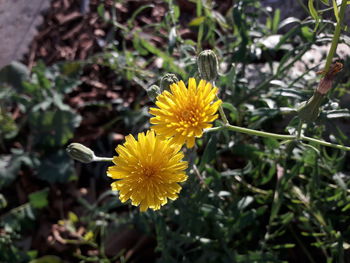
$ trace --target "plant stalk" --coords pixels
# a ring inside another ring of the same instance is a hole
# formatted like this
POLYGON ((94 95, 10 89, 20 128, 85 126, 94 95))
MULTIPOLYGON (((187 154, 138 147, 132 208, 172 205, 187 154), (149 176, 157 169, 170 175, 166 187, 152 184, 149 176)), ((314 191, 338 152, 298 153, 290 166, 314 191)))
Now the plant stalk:
POLYGON ((341 30, 341 26, 343 22, 345 13, 346 6, 347 4, 347 0, 342 0, 340 9, 339 14, 339 20, 336 25, 335 29, 331 46, 329 51, 328 54, 324 71, 325 73, 326 74, 329 70, 332 63, 333 58, 336 51, 340 36, 341 30))
POLYGON ((210 132, 214 132, 222 130, 228 130, 256 136, 265 137, 271 138, 279 140, 296 140, 307 141, 315 143, 321 145, 347 151, 350 151, 350 147, 342 145, 336 144, 313 138, 305 136, 301 134, 293 135, 286 135, 274 133, 259 131, 247 128, 245 128, 228 124, 226 124, 226 125, 218 127, 210 128, 206 129, 204 132, 208 133, 210 132))

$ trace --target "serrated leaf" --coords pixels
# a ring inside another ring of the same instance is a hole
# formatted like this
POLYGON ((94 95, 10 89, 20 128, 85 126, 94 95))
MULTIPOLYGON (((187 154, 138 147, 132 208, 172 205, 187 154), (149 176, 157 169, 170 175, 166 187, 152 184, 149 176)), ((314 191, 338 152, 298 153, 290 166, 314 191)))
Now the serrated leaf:
POLYGON ((43 145, 47 147, 55 147, 63 145, 67 143, 73 136, 74 129, 78 126, 81 120, 80 116, 70 111, 63 111, 58 110, 54 111, 49 111, 41 112, 43 111, 32 112, 29 117, 29 121, 31 129, 35 136, 34 144, 43 145))

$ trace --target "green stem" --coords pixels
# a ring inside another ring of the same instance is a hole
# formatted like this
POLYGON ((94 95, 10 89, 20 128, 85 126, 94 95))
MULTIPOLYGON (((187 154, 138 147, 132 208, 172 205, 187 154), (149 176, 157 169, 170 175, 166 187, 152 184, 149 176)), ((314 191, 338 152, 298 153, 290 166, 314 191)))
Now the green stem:
POLYGON ((113 158, 103 157, 99 157, 95 156, 93 160, 95 162, 101 162, 105 161, 108 162, 112 162, 113 160, 113 158))
MULTIPOLYGON (((224 112, 222 105, 220 105, 219 108, 219 112, 222 120, 224 124, 225 125, 229 124, 229 122, 224 112)), ((211 83, 213 87, 217 86, 215 85, 215 81, 212 81, 211 83)), ((219 100, 219 98, 216 94, 216 99, 219 100)))
POLYGON ((204 131, 207 133, 212 132, 216 132, 222 130, 229 130, 246 134, 258 136, 263 137, 273 138, 279 140, 296 140, 307 141, 315 143, 321 145, 347 151, 350 151, 350 147, 337 144, 335 144, 321 140, 301 135, 286 135, 267 132, 259 131, 247 128, 245 128, 228 124, 219 127, 209 128, 204 131))
POLYGON ((296 136, 292 135, 285 135, 267 132, 260 131, 241 127, 228 124, 223 126, 206 129, 205 132, 213 132, 226 129, 229 130, 247 134, 252 135, 254 135, 262 137, 267 137, 276 139, 281 140, 292 140, 296 138, 296 136))
POLYGON ((332 43, 330 49, 328 53, 326 64, 324 71, 327 73, 331 66, 334 55, 336 51, 340 36, 341 30, 341 26, 343 22, 344 18, 345 11, 347 3, 347 0, 342 0, 342 1, 339 13, 339 20, 336 25, 335 31, 333 37, 332 43))
POLYGON ((301 138, 302 134, 302 128, 303 122, 304 121, 300 120, 298 125, 297 134, 297 139, 299 140, 301 138))
MULTIPOLYGON (((219 112, 222 120, 225 125, 227 125, 229 123, 227 118, 224 112, 222 105, 220 105, 219 108, 219 112)), ((218 97, 217 98, 218 100, 218 97)))
POLYGON ((320 140, 305 136, 301 136, 301 140, 313 142, 317 144, 321 145, 338 149, 348 151, 350 151, 350 147, 337 144, 335 144, 321 140, 320 140))

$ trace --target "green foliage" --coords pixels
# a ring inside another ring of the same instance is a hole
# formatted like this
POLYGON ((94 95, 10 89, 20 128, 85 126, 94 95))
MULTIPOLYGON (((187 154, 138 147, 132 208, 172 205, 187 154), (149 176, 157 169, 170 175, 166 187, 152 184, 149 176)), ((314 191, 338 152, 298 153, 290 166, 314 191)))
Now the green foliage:
MULTIPOLYGON (((66 181, 74 174, 71 165, 71 160, 61 151, 55 152, 64 146, 74 135, 74 130, 80 123, 81 117, 74 112, 68 105, 64 103, 64 93, 70 92, 73 88, 81 82, 78 80, 81 70, 81 63, 75 62, 68 62, 65 64, 60 64, 56 65, 51 68, 46 68, 43 63, 39 63, 34 69, 30 79, 24 74, 25 70, 23 65, 14 67, 5 67, 0 73, 9 76, 19 76, 15 79, 21 79, 23 82, 12 82, 8 80, 1 83, 5 88, 9 86, 14 89, 9 89, 3 95, 1 105, 4 111, 8 106, 15 104, 22 110, 23 116, 21 122, 21 127, 25 127, 29 129, 30 133, 25 135, 24 142, 30 141, 31 147, 28 151, 23 151, 16 149, 12 149, 12 155, 0 155, 2 168, 0 175, 0 188, 12 182, 16 177, 22 165, 24 165, 38 170, 37 176, 43 180, 50 182, 62 182, 66 181), (13 92, 15 88, 19 92, 13 92)), ((24 133, 17 130, 17 125, 11 118, 11 122, 1 127, 4 137, 0 137, 3 140, 23 137, 24 133)), ((6 111, 3 116, 9 116, 6 111)), ((2 121, 9 121, 3 117, 2 121)))
MULTIPOLYGON (((35 230, 35 225, 51 204, 52 186, 79 184, 72 162, 62 149, 74 136, 82 118, 66 104, 65 100, 81 82, 80 78, 84 65, 94 63, 112 70, 115 74, 115 83, 123 83, 123 93, 138 85, 145 89, 158 82, 167 71, 186 81, 190 77, 199 77, 195 57, 202 49, 212 48, 219 57, 219 76, 214 84, 219 88, 224 110, 230 123, 243 127, 295 135, 300 127, 296 112, 298 105, 310 98, 318 82, 315 66, 301 61, 304 55, 312 46, 328 43, 334 28, 330 23, 322 21, 323 12, 318 5, 330 6, 337 17, 336 2, 308 0, 307 8, 312 16, 303 20, 293 17, 282 19, 283 7, 272 12, 256 0, 239 0, 229 9, 219 12, 213 1, 187 1, 193 8, 192 15, 182 10, 179 1, 166 0, 167 11, 162 21, 145 25, 137 21, 140 15, 153 9, 153 4, 141 5, 122 24, 115 6, 108 8, 104 3, 100 4, 97 11, 101 19, 113 28, 106 38, 103 52, 94 55, 87 61, 64 62, 48 67, 39 62, 30 75, 23 65, 14 64, 0 71, 0 146, 4 153, 0 155, 0 190, 5 191, 18 180, 20 172, 26 169, 44 186, 29 194, 25 204, 14 204, 6 194, 0 194, 0 262, 62 262, 63 255, 39 255, 34 251, 24 250, 18 242, 28 229, 35 230), (6 149, 5 144, 13 140, 20 141, 24 149, 6 149), (9 108, 17 106, 22 116, 14 121, 9 108), (300 74, 295 73, 298 62, 306 66, 300 74), (190 29, 192 36, 186 37, 180 30, 190 29), (158 44, 152 37, 160 39, 164 45, 158 44)), ((262 138, 222 130, 216 133, 209 133, 198 139, 196 149, 185 151, 190 165, 188 170, 189 180, 185 183, 178 199, 169 203, 157 212, 150 211, 143 213, 118 200, 117 194, 94 182, 96 176, 105 174, 105 167, 93 167, 82 181, 84 189, 88 180, 93 193, 86 198, 75 193, 78 209, 63 211, 57 225, 65 228, 64 245, 74 251, 70 257, 78 262, 126 262, 131 252, 140 244, 109 253, 108 246, 115 246, 111 239, 122 236, 123 231, 130 228, 139 234, 156 239, 157 262, 297 262, 348 262, 350 243, 349 213, 350 205, 349 153, 311 143, 307 144, 289 140, 281 142, 271 138, 262 138)), ((348 131, 341 128, 342 120, 350 117, 349 107, 340 102, 341 96, 347 93, 349 72, 344 70, 343 82, 335 80, 333 89, 322 102, 320 115, 317 120, 303 129, 305 135, 349 146, 348 131)), ((134 134, 147 127, 149 103, 141 91, 130 106, 121 99, 110 101, 94 101, 87 105, 114 112, 115 118, 101 128, 105 131, 124 130, 134 134)), ((111 155, 116 142, 102 137, 96 143, 101 149, 108 140, 111 155)), ((214 126, 222 126, 219 119, 214 126)))

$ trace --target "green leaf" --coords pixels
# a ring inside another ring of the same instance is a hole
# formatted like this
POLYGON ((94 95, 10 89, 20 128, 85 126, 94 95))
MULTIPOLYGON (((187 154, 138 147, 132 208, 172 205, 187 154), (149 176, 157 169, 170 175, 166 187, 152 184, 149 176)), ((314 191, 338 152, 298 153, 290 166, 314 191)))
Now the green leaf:
POLYGON ((103 5, 102 3, 98 5, 97 12, 100 17, 105 21, 106 21, 108 20, 106 16, 105 17, 105 12, 104 3, 103 5))
POLYGON ((133 26, 134 21, 142 11, 148 8, 153 8, 155 7, 154 4, 149 4, 145 5, 142 5, 134 11, 131 17, 127 22, 128 26, 131 27, 133 26))
POLYGON ((7 155, 0 155, 0 189, 10 184, 16 179, 18 175, 18 172, 23 164, 29 167, 32 167, 40 163, 37 159, 24 152, 21 150, 15 149, 11 149, 11 154, 7 155))
POLYGON ((332 0, 333 4, 333 9, 337 22, 338 24, 339 22, 339 12, 337 4, 337 1, 336 0, 332 0))
POLYGON ((45 181, 52 183, 60 182, 61 183, 69 181, 69 179, 73 177, 74 173, 73 162, 68 156, 64 150, 59 151, 54 153, 45 157, 45 158, 41 159, 41 164, 37 168, 37 177, 45 181))
POLYGON ((280 15, 281 13, 279 8, 278 7, 275 11, 272 24, 272 31, 273 33, 277 33, 278 29, 278 27, 280 20, 280 15))
POLYGON ((209 162, 216 158, 216 154, 217 154, 216 150, 217 140, 215 133, 213 136, 212 134, 201 158, 201 162, 199 168, 201 170, 203 169, 206 164, 211 163, 209 162))
POLYGON ((63 263, 63 262, 59 257, 52 255, 47 255, 42 257, 41 257, 37 259, 32 260, 28 263, 63 263))
POLYGON ((30 204, 35 208, 39 208, 38 209, 46 207, 48 204, 48 196, 49 190, 50 189, 46 188, 45 189, 32 193, 28 196, 30 204))
POLYGON ((313 19, 317 21, 319 18, 318 14, 314 6, 314 0, 308 0, 308 7, 310 12, 310 16, 311 15, 313 19))
POLYGON ((342 109, 340 110, 332 110, 324 112, 322 113, 325 113, 326 117, 326 118, 330 119, 339 118, 349 118, 350 116, 350 110, 346 109, 342 109))
POLYGON ((56 66, 50 70, 57 74, 57 76, 54 81, 55 85, 55 90, 61 93, 67 93, 71 92, 74 88, 81 84, 80 76, 82 72, 83 67, 83 63, 79 61, 75 61, 73 62, 69 62, 59 63, 56 68, 56 66))
POLYGON ((64 111, 57 110, 53 111, 49 111, 41 112, 43 111, 32 112, 29 116, 29 123, 32 131, 35 136, 34 141, 35 144, 47 147, 56 147, 61 146, 67 143, 69 139, 73 138, 73 133, 75 128, 80 124, 81 118, 80 116, 70 111, 64 111))
POLYGON ((9 65, 6 66, 0 70, 0 88, 5 84, 10 86, 15 89, 19 92, 23 90, 23 82, 29 79, 29 71, 27 67, 19 62, 14 61, 9 65))
POLYGON ((78 216, 74 213, 71 211, 68 212, 68 217, 69 221, 73 223, 77 223, 79 220, 78 216))
POLYGON ((0 193, 0 210, 6 208, 8 203, 7 202, 7 201, 3 194, 0 193))
POLYGON ((278 141, 277 140, 272 138, 266 137, 267 138, 263 138, 264 144, 266 146, 271 150, 278 149, 280 145, 278 141))
POLYGON ((140 42, 145 49, 156 56, 161 57, 164 61, 165 65, 166 63, 165 67, 167 66, 169 67, 169 71, 183 75, 185 74, 184 70, 177 65, 174 61, 174 58, 169 55, 160 49, 144 38, 140 38, 138 34, 134 34, 135 39, 136 38, 139 38, 140 42))
POLYGON ((0 108, 0 138, 2 137, 6 139, 10 139, 16 136, 18 132, 18 128, 15 122, 15 121, 10 114, 6 112, 2 112, 0 108))
POLYGON ((229 117, 230 115, 230 117, 233 122, 237 120, 238 118, 239 113, 238 112, 237 108, 232 105, 231 103, 225 102, 221 104, 223 105, 221 106, 225 109, 226 109, 230 111, 229 117))
POLYGON ((327 5, 328 7, 329 5, 329 0, 321 0, 323 4, 327 5))
POLYGON ((314 37, 314 32, 307 26, 302 26, 301 29, 301 33, 304 38, 309 41, 312 41, 314 37))
POLYGON ((196 18, 195 18, 190 21, 188 25, 189 26, 198 26, 202 24, 205 20, 205 16, 201 16, 196 18))
POLYGON ((234 145, 233 149, 232 147, 232 152, 237 155, 242 156, 248 158, 257 158, 261 153, 259 150, 259 149, 252 145, 246 144, 236 144, 238 145, 234 145))
POLYGON ((316 22, 315 28, 314 31, 316 31, 318 27, 320 19, 320 18, 317 11, 314 6, 314 0, 309 0, 308 2, 308 6, 310 13, 310 14, 312 17, 316 22))
POLYGON ((288 243, 284 244, 272 246, 272 249, 287 249, 295 247, 295 244, 291 243, 288 243))

